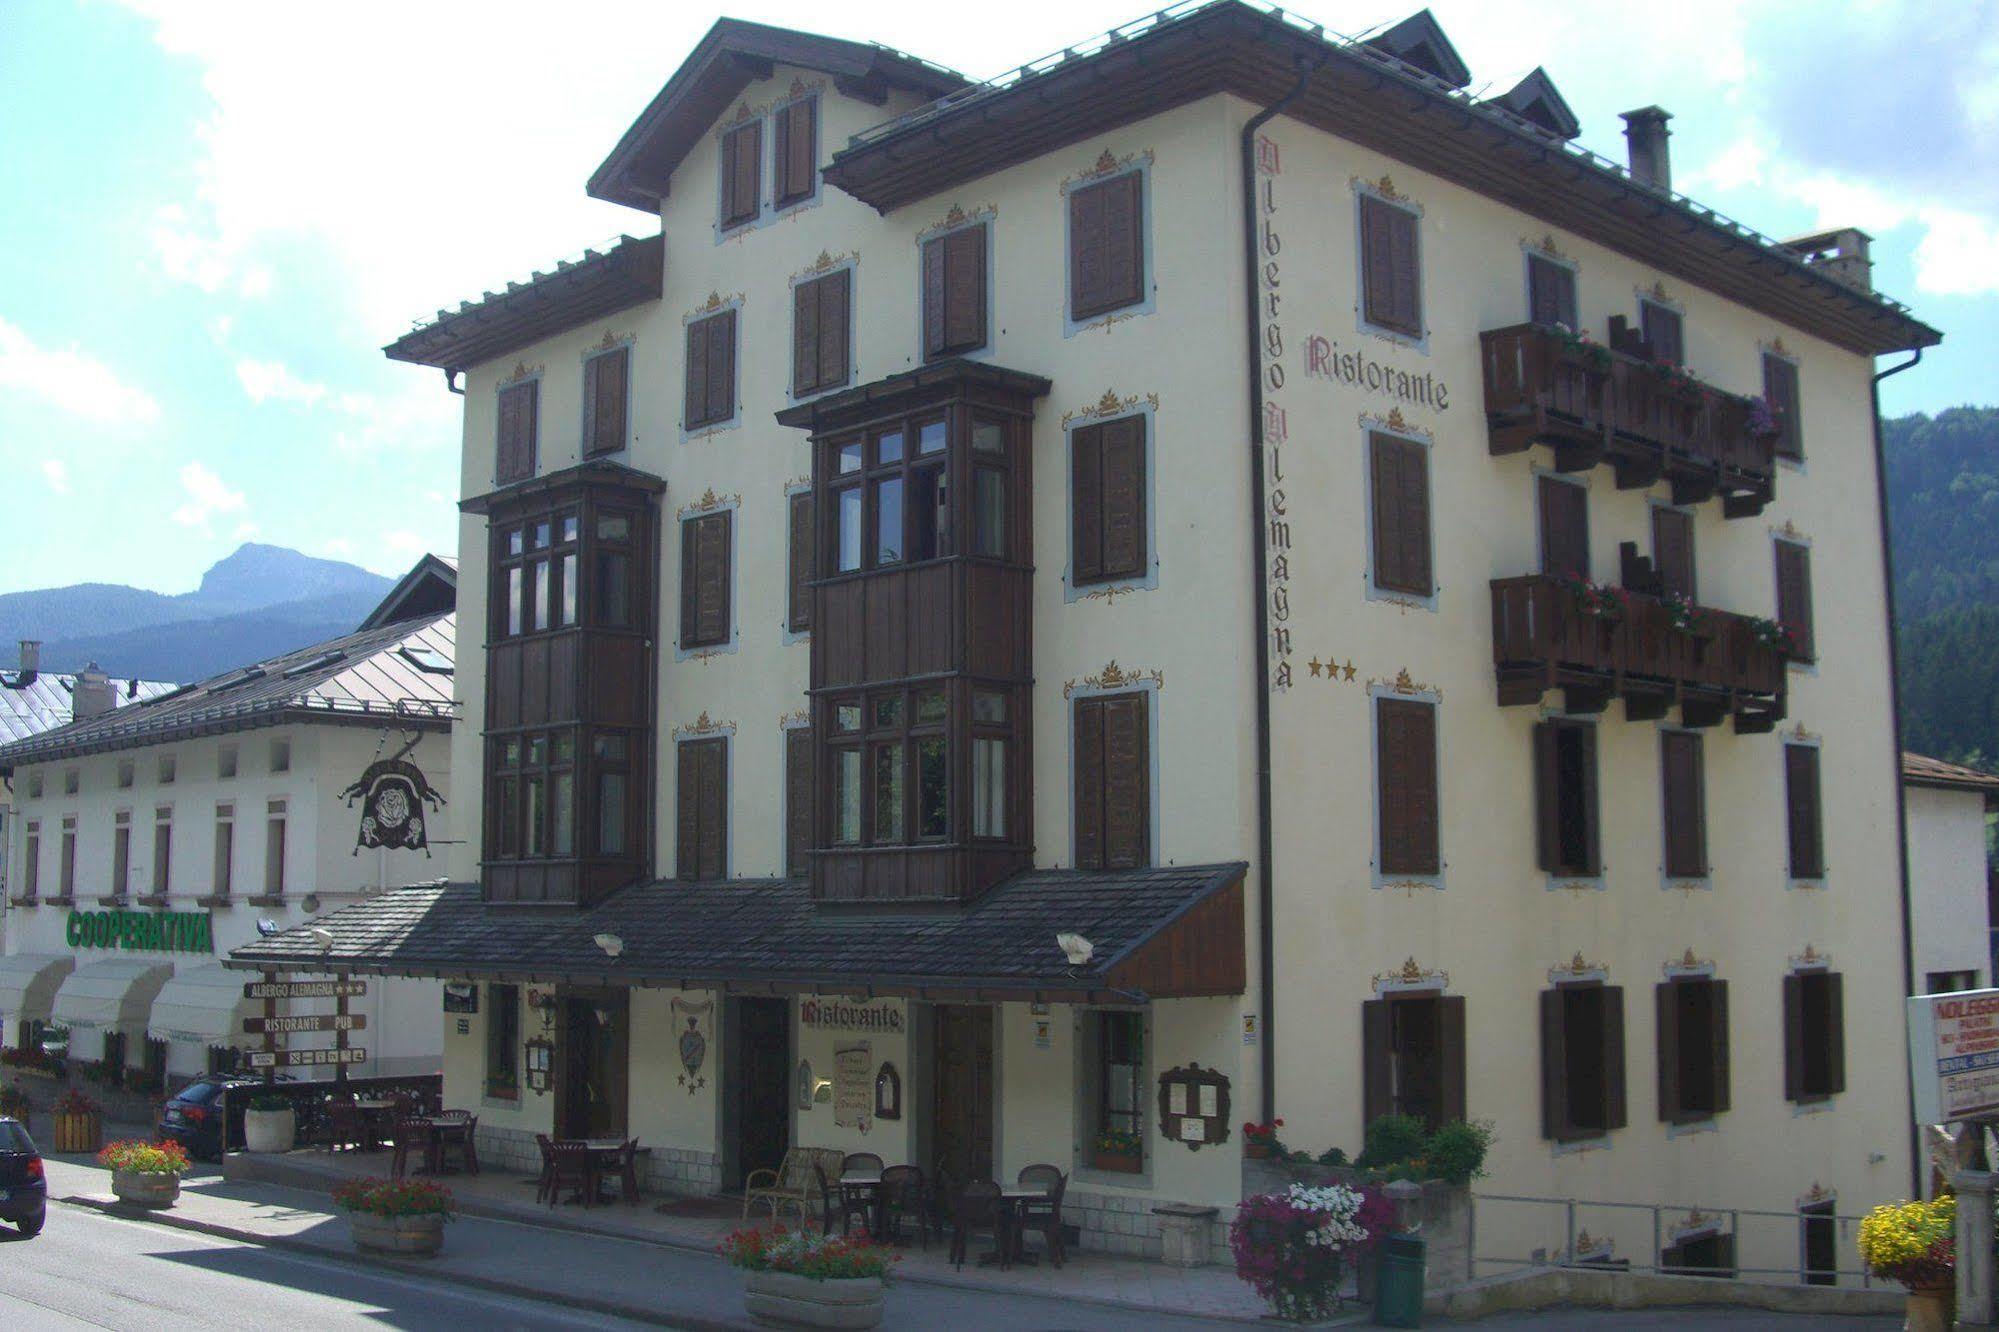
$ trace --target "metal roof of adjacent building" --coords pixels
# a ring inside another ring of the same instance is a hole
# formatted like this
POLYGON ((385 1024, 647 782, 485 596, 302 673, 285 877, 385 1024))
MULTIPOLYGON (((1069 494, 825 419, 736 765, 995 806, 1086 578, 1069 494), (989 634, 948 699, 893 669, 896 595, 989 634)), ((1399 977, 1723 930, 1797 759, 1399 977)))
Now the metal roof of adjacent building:
POLYGON ((1986 793, 1989 800, 1999 796, 1999 775, 1915 753, 1905 751, 1902 756, 1902 774, 1905 784, 1986 793))
MULTIPOLYGON (((73 673, 47 672, 0 672, 0 745, 6 745, 62 727, 71 721, 72 698, 76 677, 73 673)), ((132 679, 112 681, 118 706, 123 707, 167 694, 180 687, 176 683, 132 679)))

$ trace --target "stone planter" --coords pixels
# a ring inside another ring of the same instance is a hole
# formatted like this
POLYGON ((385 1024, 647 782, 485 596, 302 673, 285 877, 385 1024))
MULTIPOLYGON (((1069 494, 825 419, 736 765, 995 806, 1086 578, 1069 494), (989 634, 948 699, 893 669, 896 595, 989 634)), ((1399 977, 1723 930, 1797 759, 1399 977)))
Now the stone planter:
POLYGON ((130 1205, 151 1209, 162 1209, 171 1207, 177 1199, 180 1188, 180 1176, 176 1174, 131 1171, 116 1168, 113 1172, 113 1193, 120 1201, 130 1205))
POLYGON ((1142 1173, 1142 1157, 1135 1153, 1129 1154, 1106 1151, 1102 1149, 1093 1149, 1091 1163, 1093 1168, 1106 1171, 1135 1174, 1142 1173))
POLYGON ((1911 1287, 1906 1300, 1904 1332, 1950 1332, 1954 1325, 1955 1287, 1949 1284, 1930 1287, 1911 1287))
POLYGON ((245 1150, 254 1153, 282 1153, 291 1151, 296 1143, 296 1124, 294 1112, 289 1108, 281 1110, 246 1109, 244 1116, 245 1150))
POLYGON ((435 1213, 387 1217, 365 1212, 349 1212, 352 1240, 361 1253, 406 1257, 432 1257, 442 1251, 445 1214, 435 1213))
POLYGON ((755 1271, 746 1273, 745 1308, 760 1325, 840 1329, 870 1329, 882 1321, 885 1286, 880 1278, 815 1279, 790 1273, 755 1271))
POLYGON ((53 1116, 53 1151, 67 1154, 95 1154, 102 1146, 102 1116, 95 1112, 56 1112, 53 1116))

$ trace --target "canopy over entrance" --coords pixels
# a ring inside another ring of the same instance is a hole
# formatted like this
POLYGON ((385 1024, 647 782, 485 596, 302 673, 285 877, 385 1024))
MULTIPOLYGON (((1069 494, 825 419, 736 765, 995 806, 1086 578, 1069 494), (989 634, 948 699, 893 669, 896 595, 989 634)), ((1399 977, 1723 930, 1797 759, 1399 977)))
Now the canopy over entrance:
POLYGON ((239 972, 231 972, 218 964, 209 964, 180 971, 168 980, 152 1004, 148 1032, 152 1038, 196 1042, 212 1046, 247 1046, 242 1020, 260 1010, 258 1005, 244 997, 245 977, 239 972))
POLYGON ((66 954, 39 954, 21 953, 0 957, 0 1017, 13 1022, 47 1021, 51 1017, 52 1005, 58 989, 75 967, 74 956, 66 954))
POLYGON ((173 972, 173 964, 134 958, 118 958, 95 962, 76 969, 62 983, 53 1002, 53 1020, 77 1029, 106 1029, 145 1028, 153 1002, 173 972))

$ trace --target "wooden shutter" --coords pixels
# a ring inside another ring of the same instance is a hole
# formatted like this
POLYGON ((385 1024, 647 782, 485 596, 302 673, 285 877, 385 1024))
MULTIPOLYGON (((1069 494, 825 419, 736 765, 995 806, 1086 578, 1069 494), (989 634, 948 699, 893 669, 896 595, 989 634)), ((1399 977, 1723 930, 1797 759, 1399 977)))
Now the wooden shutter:
POLYGON ((817 388, 824 389, 844 385, 848 380, 850 367, 849 322, 852 270, 844 269, 817 280, 819 338, 817 352, 817 388))
POLYGON ((1820 787, 1821 774, 1818 747, 1788 743, 1784 748, 1790 875, 1795 878, 1820 878, 1824 873, 1820 787))
POLYGON ((793 374, 792 391, 795 398, 816 391, 818 385, 821 327, 820 282, 813 281, 798 283, 793 290, 794 304, 793 339, 793 374))
POLYGON ((1572 1136, 1566 1054, 1566 1012, 1565 997, 1560 987, 1552 987, 1539 993, 1542 1100, 1542 1137, 1562 1142, 1572 1136))
POLYGON ((1536 821, 1537 862, 1542 871, 1553 874, 1562 872, 1560 838, 1560 780, 1558 750, 1558 723, 1545 721, 1533 725, 1532 742, 1536 821))
POLYGON ((939 236, 924 242, 921 252, 922 274, 922 315, 924 354, 927 359, 945 354, 948 346, 946 332, 946 237, 939 236))
POLYGON ((816 144, 817 98, 805 98, 790 104, 774 115, 774 203, 779 209, 808 197, 813 193, 816 171, 816 144))
POLYGON ((1783 977, 1782 985, 1784 1049, 1784 1094, 1786 1099, 1795 1102, 1804 1098, 1804 1025, 1802 977, 1794 972, 1783 977))
POLYGON ((1363 256, 1364 314, 1368 323, 1414 337, 1421 337, 1420 283, 1417 220, 1413 213, 1369 196, 1361 197, 1361 225, 1363 256))
POLYGON ((1779 428, 1775 449, 1778 456, 1796 460, 1803 459, 1798 368, 1792 361, 1766 352, 1763 357, 1764 398, 1778 418, 1779 428))
POLYGON ((1070 274, 1072 318, 1080 320, 1143 300, 1142 173, 1134 171, 1070 193, 1070 274))
POLYGON ((1435 716, 1434 704, 1383 698, 1377 702, 1379 817, 1381 831, 1380 868, 1384 874, 1434 875, 1440 872, 1435 716))
POLYGON ((1662 734, 1662 758, 1664 805, 1666 874, 1675 877, 1702 877, 1708 873, 1705 855, 1704 786, 1700 736, 1687 732, 1673 731, 1662 734))
POLYGON ((681 742, 678 753, 676 866, 679 878, 686 880, 721 878, 725 871, 727 803, 726 780, 726 739, 681 742))
POLYGON ((1445 1123, 1465 1120, 1467 1116, 1466 1065, 1466 1000, 1460 996, 1440 996, 1438 1000, 1439 1031, 1438 1035, 1440 1120, 1445 1123))
POLYGON ((1728 985, 1726 981, 1709 981, 1711 1024, 1710 1049, 1712 1054, 1714 1110, 1717 1114, 1731 1109, 1731 1057, 1729 1032, 1728 985))
POLYGON ((1655 985, 1658 1114, 1661 1122, 1680 1123, 1684 1118, 1679 1075, 1680 1067, 1679 1049, 1680 1037, 1676 982, 1668 980, 1655 985))
POLYGON ((1136 415, 1077 429, 1072 436, 1072 582, 1079 586, 1114 578, 1143 576, 1147 563, 1145 451, 1145 418, 1136 415))
POLYGON ((538 381, 531 380, 501 389, 498 403, 499 425, 496 446, 495 478, 497 483, 504 484, 532 477, 536 469, 538 400, 538 381))
POLYGON ((696 742, 681 742, 677 748, 676 813, 676 877, 691 881, 699 878, 698 848, 700 835, 700 763, 696 742))
POLYGON ((754 220, 760 213, 761 121, 753 121, 726 133, 722 141, 723 171, 722 223, 726 227, 754 220))
POLYGON ((726 643, 730 629, 730 554, 732 513, 725 511, 682 521, 682 571, 680 647, 685 648, 726 643))
POLYGON ((1798 543, 1779 539, 1776 543, 1777 619, 1794 631, 1798 644, 1799 660, 1810 661, 1816 658, 1813 628, 1813 619, 1808 548, 1798 543))
POLYGON ((1578 724, 1575 728, 1579 735, 1583 789, 1581 793, 1585 825, 1585 862, 1580 868, 1588 875, 1599 875, 1603 872, 1602 838, 1599 791, 1598 731, 1595 726, 1578 724))
POLYGON ((1363 1047, 1363 1127, 1393 1112, 1393 1077, 1391 1000, 1373 999, 1362 1003, 1363 1047))
POLYGON ((811 623, 811 581, 814 576, 813 563, 813 515, 812 496, 810 492, 801 492, 791 496, 788 502, 789 534, 789 599, 787 625, 794 633, 808 629, 811 623))
POLYGON ((813 791, 812 772, 812 732, 805 727, 795 727, 785 732, 786 832, 786 872, 793 877, 802 877, 809 873, 810 859, 808 853, 812 840, 813 791))
POLYGON ((1828 1011, 1826 1024, 1828 1047, 1826 1054, 1827 1068, 1827 1095, 1841 1094, 1846 1089, 1843 1008, 1843 976, 1839 973, 1828 973, 1825 978, 1828 1011))
POLYGON ((1691 599, 1697 598, 1693 526, 1691 515, 1679 510, 1655 506, 1652 510, 1654 561, 1662 592, 1668 594, 1677 593, 1691 599))
POLYGON ((1083 870, 1104 868, 1105 844, 1104 811, 1105 762, 1103 721, 1098 699, 1078 700, 1074 715, 1074 791, 1075 865, 1083 870))
POLYGON ((1652 301, 1641 301, 1641 331, 1643 339, 1650 347, 1653 360, 1659 363, 1679 365, 1684 363, 1683 317, 1676 311, 1652 301))
POLYGON ((684 428, 691 430, 711 421, 707 403, 709 341, 705 321, 698 321, 687 325, 684 378, 684 428))
POLYGON ((1370 435, 1374 540, 1374 582, 1377 588, 1428 597, 1433 592, 1426 449, 1420 444, 1386 434, 1370 435))
POLYGON ((706 403, 709 421, 724 421, 734 416, 736 312, 729 309, 705 321, 708 332, 706 403))
POLYGON ((1624 989, 1618 986, 1603 986, 1603 1079, 1605 1102, 1605 1129, 1612 1130, 1625 1127, 1628 1122, 1628 1105, 1624 1001, 1624 989))
POLYGON ((1096 700, 1103 718, 1104 793, 1104 864, 1106 868, 1133 868, 1150 866, 1149 732, 1146 697, 1142 694, 1127 694, 1096 700))
POLYGON ((1543 325, 1562 324, 1574 330, 1578 325, 1575 272, 1568 267, 1538 255, 1528 255, 1530 322, 1543 325))
POLYGON ((982 224, 963 228, 946 236, 945 313, 945 338, 947 349, 955 352, 977 349, 986 343, 986 261, 987 227, 982 224))
POLYGON ((1074 430, 1071 437, 1072 549, 1073 553, 1072 584, 1080 586, 1103 581, 1107 577, 1104 566, 1103 455, 1104 426, 1091 425, 1074 430))
POLYGON ((1542 573, 1557 576, 1587 578, 1591 567, 1588 538, 1588 492, 1584 486, 1548 476, 1538 478, 1541 517, 1542 573))
POLYGON ((585 362, 585 402, 584 453, 588 456, 617 451, 626 447, 628 433, 627 412, 627 391, 630 349, 622 347, 593 357, 585 362))

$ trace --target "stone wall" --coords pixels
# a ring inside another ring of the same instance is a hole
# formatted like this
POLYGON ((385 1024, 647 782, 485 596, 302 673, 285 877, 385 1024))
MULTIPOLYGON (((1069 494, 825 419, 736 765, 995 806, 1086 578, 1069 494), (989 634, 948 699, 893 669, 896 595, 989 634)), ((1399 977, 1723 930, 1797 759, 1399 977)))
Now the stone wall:
MULTIPOLYGON (((1152 1210, 1171 1201, 1154 1197, 1094 1193, 1071 1184, 1063 1199, 1063 1215, 1065 1222, 1080 1229, 1079 1248, 1158 1261, 1162 1256, 1161 1220, 1152 1210)), ((1227 1224, 1232 1218, 1228 1208, 1221 1208, 1211 1226, 1207 1262, 1216 1264, 1233 1265, 1227 1241, 1227 1224)))
MULTIPOLYGON (((703 1196, 718 1192, 721 1181, 720 1159, 716 1153, 680 1148, 656 1147, 638 1158, 642 1188, 648 1192, 703 1196)), ((477 1148, 482 1164, 520 1173, 537 1174, 541 1169, 540 1153, 533 1132, 483 1125, 477 1131, 477 1148)))

